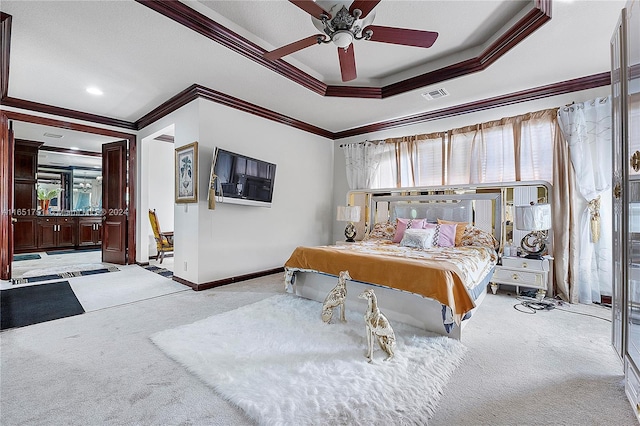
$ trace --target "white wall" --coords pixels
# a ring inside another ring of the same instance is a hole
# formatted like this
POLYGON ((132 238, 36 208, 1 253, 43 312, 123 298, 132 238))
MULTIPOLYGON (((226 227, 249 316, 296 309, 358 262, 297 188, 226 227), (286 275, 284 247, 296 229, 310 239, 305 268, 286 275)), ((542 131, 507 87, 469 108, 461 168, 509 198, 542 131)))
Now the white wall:
MULTIPOLYGON (((335 146, 334 167, 336 171, 334 177, 334 192, 333 196, 334 210, 336 205, 345 205, 346 195, 349 190, 346 178, 346 167, 343 152, 339 145, 344 143, 359 142, 366 140, 376 140, 442 131, 498 119, 561 106, 575 102, 587 101, 599 97, 608 96, 610 92, 610 86, 581 91, 498 108, 452 117, 384 131, 370 133, 334 141, 335 146)), ((344 222, 337 222, 334 217, 332 235, 335 240, 344 239, 344 222)), ((429 104, 433 110, 438 110, 436 103, 429 104)))
MULTIPOLYGON (((160 217, 162 228, 173 228, 174 234, 174 269, 188 260, 189 266, 188 271, 179 271, 176 275, 188 281, 197 283, 198 231, 196 226, 198 209, 191 205, 175 204, 171 196, 171 207, 173 211, 173 225, 160 217)), ((150 229, 148 215, 151 200, 150 193, 150 173, 151 168, 149 164, 154 155, 150 153, 156 146, 156 142, 142 143, 138 153, 138 191, 136 195, 137 209, 136 261, 145 263, 148 259, 147 245, 150 229)), ((182 107, 143 129, 138 134, 138 139, 143 141, 161 134, 163 129, 173 125, 175 130, 173 149, 198 140, 199 136, 199 125, 198 102, 194 101, 182 107)), ((173 153, 171 163, 167 173, 171 179, 170 194, 174 192, 173 175, 173 153)))
MULTIPOLYGON (((331 234, 333 181, 333 141, 303 131, 208 101, 202 100, 200 104, 199 176, 200 180, 199 224, 199 269, 198 282, 202 283, 283 266, 295 247, 299 245, 319 245, 329 243, 331 234), (276 164, 274 190, 271 208, 218 203, 215 210, 208 210, 206 192, 211 168, 212 156, 216 146, 224 149, 276 164)), ((176 263, 175 268, 179 273, 181 265, 176 263)))
MULTIPOLYGON (((175 204, 174 211, 175 232, 174 275, 197 284, 282 267, 296 246, 328 244, 331 240, 331 224, 334 217, 332 202, 333 186, 333 141, 309 133, 205 100, 196 100, 140 131, 139 136, 142 140, 170 124, 175 124, 175 148, 198 140, 198 204, 175 204), (208 210, 207 191, 213 153, 215 146, 277 164, 273 198, 271 208, 218 203, 215 210, 208 210)), ((148 205, 144 205, 149 190, 148 183, 140 181, 138 223, 147 219, 148 205)), ((138 158, 139 168, 145 165, 148 152, 143 151, 138 158)), ((139 233, 137 243, 139 248, 142 237, 139 233)))

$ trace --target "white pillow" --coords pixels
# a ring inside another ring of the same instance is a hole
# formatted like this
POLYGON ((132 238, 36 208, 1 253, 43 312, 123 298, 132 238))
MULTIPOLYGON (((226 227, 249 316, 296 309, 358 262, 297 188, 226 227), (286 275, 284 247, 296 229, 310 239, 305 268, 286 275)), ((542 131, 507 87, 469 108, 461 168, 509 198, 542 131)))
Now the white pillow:
POLYGON ((420 249, 430 248, 433 247, 433 242, 435 233, 435 229, 428 229, 410 228, 405 231, 403 238, 400 243, 400 246, 410 247, 420 249))

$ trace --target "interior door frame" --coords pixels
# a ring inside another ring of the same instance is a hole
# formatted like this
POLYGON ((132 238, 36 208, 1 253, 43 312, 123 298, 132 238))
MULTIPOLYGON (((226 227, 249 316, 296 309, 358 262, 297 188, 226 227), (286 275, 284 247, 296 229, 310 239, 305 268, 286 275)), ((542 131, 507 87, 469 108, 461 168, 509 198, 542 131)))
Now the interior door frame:
POLYGON ((6 194, 12 194, 13 178, 13 166, 10 162, 12 157, 13 147, 9 140, 9 121, 11 120, 62 128, 81 132, 97 134, 120 139, 128 140, 129 167, 128 172, 129 196, 129 217, 133 219, 128 221, 127 256, 127 264, 135 263, 136 253, 136 210, 137 140, 135 134, 128 133, 55 119, 36 116, 24 113, 2 110, 0 114, 0 171, 2 171, 0 179, 0 191, 1 195, 0 204, 0 280, 10 280, 10 250, 11 220, 10 209, 13 203, 6 194))

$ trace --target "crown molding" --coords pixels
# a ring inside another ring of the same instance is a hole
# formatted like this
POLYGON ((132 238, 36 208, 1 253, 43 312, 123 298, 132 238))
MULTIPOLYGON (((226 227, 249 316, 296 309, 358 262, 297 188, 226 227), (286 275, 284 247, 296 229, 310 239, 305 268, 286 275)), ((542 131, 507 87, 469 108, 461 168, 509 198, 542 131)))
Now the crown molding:
MULTIPOLYGON (((7 110, 0 110, 0 116, 3 116, 10 120, 18 121, 42 125, 95 134, 116 138, 125 139, 132 141, 136 138, 136 134, 122 132, 118 131, 81 124, 73 122, 68 122, 55 118, 50 118, 32 115, 24 113, 7 110)), ((50 107, 52 110, 69 111, 62 108, 54 107, 50 107)), ((51 113, 55 115, 66 118, 76 118, 74 117, 68 117, 63 114, 51 113)))
POLYGON ((37 112, 86 121, 131 130, 137 130, 134 123, 127 121, 74 110, 40 103, 26 100, 9 97, 4 97, 2 100, 2 105, 34 112, 37 112))
POLYGON ((173 1, 149 0, 135 0, 139 3, 234 51, 322 96, 354 98, 380 99, 400 94, 426 86, 484 70, 499 58, 551 19, 551 0, 535 0, 529 12, 501 35, 477 57, 467 59, 421 75, 382 87, 368 87, 333 85, 327 85, 281 59, 274 61, 265 60, 263 56, 267 51, 259 46, 202 14, 192 9, 184 3, 173 1))
POLYGON ((202 14, 196 11, 185 4, 177 1, 147 0, 136 0, 137 2, 214 41, 255 62, 295 82, 316 93, 323 95, 326 91, 327 85, 295 67, 282 60, 270 61, 262 57, 267 51, 259 46, 202 14))
MULTIPOLYGON (((107 124, 128 129, 139 130, 153 123, 195 99, 205 99, 326 138, 333 140, 396 128, 451 117, 543 98, 610 85, 610 71, 564 81, 455 106, 380 122, 337 132, 332 132, 248 102, 196 84, 190 86, 133 123, 122 121, 126 126, 117 126, 112 119, 67 109, 10 98, 12 106, 17 105, 25 109, 33 103, 41 107, 35 111, 45 112, 62 117, 79 119, 101 124, 107 124), (95 117, 95 121, 86 117, 95 117)), ((19 119, 23 114, 6 111, 10 118, 20 121, 30 121, 19 119)), ((68 122, 66 128, 79 131, 84 126, 68 122)), ((47 119, 41 118, 39 124, 47 124, 47 119)), ((635 72, 639 71, 636 67, 635 72)))
POLYGON ((600 87, 610 84, 610 72, 604 72, 599 74, 573 79, 499 96, 441 109, 372 124, 338 132, 333 134, 333 140, 354 136, 422 123, 455 116, 472 113, 484 110, 512 105, 518 103, 600 87))
POLYGON ((9 70, 10 54, 11 34, 12 16, 2 12, 0 12, 0 39, 1 37, 0 46, 0 100, 6 97, 8 93, 9 70))
POLYGON ((257 105, 223 93, 197 84, 193 84, 141 118, 135 124, 137 129, 141 129, 194 100, 199 98, 207 100, 252 114, 260 117, 323 137, 331 139, 333 135, 332 132, 310 124, 276 112, 257 105))

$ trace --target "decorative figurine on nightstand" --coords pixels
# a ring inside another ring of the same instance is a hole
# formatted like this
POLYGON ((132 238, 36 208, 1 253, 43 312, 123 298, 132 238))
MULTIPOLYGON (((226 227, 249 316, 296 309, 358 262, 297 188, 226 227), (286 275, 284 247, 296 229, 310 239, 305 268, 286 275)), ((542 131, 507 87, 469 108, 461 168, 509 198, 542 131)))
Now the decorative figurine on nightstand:
POLYGON ((348 271, 341 271, 339 274, 338 283, 328 294, 325 299, 322 310, 322 320, 326 323, 330 323, 333 313, 334 308, 339 307, 341 308, 341 316, 340 318, 342 322, 346 322, 345 311, 345 301, 347 293, 346 281, 351 279, 348 271))
POLYGON ((364 316, 368 344, 366 357, 368 358, 368 362, 371 363, 374 349, 374 338, 377 338, 380 348, 386 352, 388 356, 384 361, 388 361, 393 358, 396 345, 396 341, 395 334, 386 316, 379 310, 375 294, 372 289, 367 289, 359 295, 359 298, 364 299, 368 301, 368 308, 364 316))

